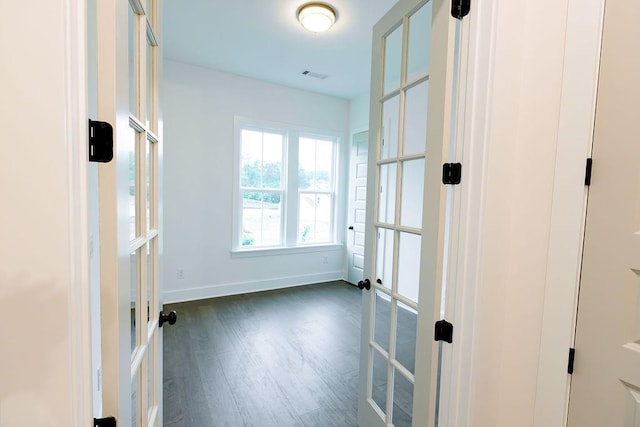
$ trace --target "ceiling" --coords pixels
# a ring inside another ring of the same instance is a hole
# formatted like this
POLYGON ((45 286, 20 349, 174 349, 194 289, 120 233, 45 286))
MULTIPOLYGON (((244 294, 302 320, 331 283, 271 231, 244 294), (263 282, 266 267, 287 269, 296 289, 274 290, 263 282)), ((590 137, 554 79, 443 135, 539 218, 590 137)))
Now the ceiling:
POLYGON ((283 85, 347 99, 351 99, 369 91, 371 51, 371 31, 374 24, 392 7, 396 0, 329 0, 338 13, 337 23, 327 33, 313 34, 303 29, 296 18, 296 10, 308 0, 172 0, 164 2, 164 52, 165 58, 283 85), (302 75, 305 70, 328 76, 324 79, 302 75))

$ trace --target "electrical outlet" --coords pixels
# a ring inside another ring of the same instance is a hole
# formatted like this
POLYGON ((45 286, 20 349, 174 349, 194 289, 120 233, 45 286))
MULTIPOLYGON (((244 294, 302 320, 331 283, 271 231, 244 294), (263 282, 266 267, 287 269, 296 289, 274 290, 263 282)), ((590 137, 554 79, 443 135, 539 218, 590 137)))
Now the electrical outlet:
POLYGON ((180 268, 180 269, 177 270, 177 279, 184 279, 184 270, 180 268))
POLYGON ((323 262, 323 264, 328 264, 328 258, 327 256, 323 256, 322 260, 323 262))

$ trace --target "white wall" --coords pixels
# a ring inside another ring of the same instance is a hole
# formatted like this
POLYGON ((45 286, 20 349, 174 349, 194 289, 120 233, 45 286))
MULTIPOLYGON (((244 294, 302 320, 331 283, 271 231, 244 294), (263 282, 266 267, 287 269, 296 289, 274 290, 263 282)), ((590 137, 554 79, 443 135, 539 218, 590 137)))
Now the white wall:
MULTIPOLYGON (((195 299, 331 280, 346 277, 345 248, 300 254, 231 258, 232 174, 234 116, 289 124, 338 132, 343 135, 344 148, 348 143, 349 103, 344 100, 280 86, 167 60, 165 64, 163 97, 165 140, 164 205, 165 254, 163 264, 165 302, 195 299), (184 279, 177 279, 177 269, 184 269, 184 279)), ((341 212, 338 223, 339 237, 343 241, 344 212, 341 212)), ((348 160, 343 149, 341 162, 344 166, 348 160)), ((342 184, 346 175, 341 174, 342 184)))
POLYGON ((0 18, 0 51, 3 61, 0 71, 0 144, 3 154, 0 158, 0 192, 2 207, 0 211, 0 303, 3 319, 0 335, 0 426, 33 426, 42 425, 81 426, 90 424, 90 346, 88 322, 88 264, 86 260, 86 212, 83 208, 86 173, 86 115, 84 111, 84 7, 81 2, 43 0, 29 3, 16 0, 3 3, 0 18))
POLYGON ((369 101, 370 97, 368 91, 349 101, 349 122, 350 136, 353 136, 353 134, 361 131, 368 130, 369 122, 369 101))

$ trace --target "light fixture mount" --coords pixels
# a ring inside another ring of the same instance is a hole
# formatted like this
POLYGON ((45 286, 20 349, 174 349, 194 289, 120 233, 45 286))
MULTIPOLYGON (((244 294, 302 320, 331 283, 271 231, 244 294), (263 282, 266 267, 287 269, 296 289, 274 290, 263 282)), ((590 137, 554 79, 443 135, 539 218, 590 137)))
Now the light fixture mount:
POLYGON ((327 31, 336 22, 337 16, 336 10, 331 6, 325 3, 313 2, 302 5, 298 10, 297 15, 298 19, 302 26, 309 31, 316 33, 327 31))

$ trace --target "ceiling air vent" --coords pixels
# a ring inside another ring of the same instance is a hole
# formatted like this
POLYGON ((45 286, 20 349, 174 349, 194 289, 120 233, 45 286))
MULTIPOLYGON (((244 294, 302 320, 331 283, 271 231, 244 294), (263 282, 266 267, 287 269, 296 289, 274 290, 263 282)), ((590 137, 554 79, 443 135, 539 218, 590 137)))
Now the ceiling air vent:
POLYGON ((306 70, 301 73, 301 74, 306 76, 315 78, 323 80, 327 78, 329 76, 322 74, 307 70, 306 70))

